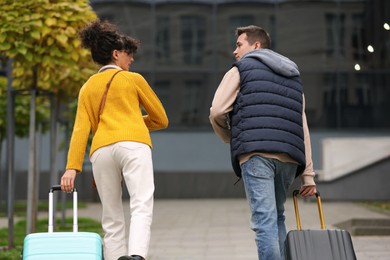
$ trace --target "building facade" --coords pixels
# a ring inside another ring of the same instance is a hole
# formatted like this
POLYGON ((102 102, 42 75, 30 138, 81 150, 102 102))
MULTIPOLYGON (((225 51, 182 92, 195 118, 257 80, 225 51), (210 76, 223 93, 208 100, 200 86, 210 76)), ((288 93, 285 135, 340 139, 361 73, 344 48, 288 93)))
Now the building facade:
MULTIPOLYGON (((310 1, 290 0, 251 0, 245 1, 223 0, 110 0, 93 0, 91 5, 100 18, 115 22, 122 31, 141 40, 141 47, 132 69, 144 75, 163 102, 170 120, 170 126, 166 131, 153 134, 157 190, 157 196, 168 197, 226 197, 243 195, 242 186, 233 188, 234 179, 229 160, 229 147, 219 141, 212 131, 208 121, 209 110, 214 93, 225 72, 232 66, 236 38, 234 34, 237 27, 253 24, 263 27, 269 32, 272 39, 272 49, 288 57, 298 64, 302 77, 306 100, 306 112, 311 133, 314 166, 320 178, 325 154, 335 154, 324 149, 323 141, 335 138, 367 138, 390 135, 390 118, 387 114, 390 109, 390 47, 390 2, 382 0, 315 0, 310 1)), ((345 158, 355 151, 363 152, 352 156, 365 159, 364 146, 345 153, 345 158)), ((345 190, 345 176, 339 178, 338 190, 345 190)), ((335 189, 328 180, 324 189, 335 189)), ((351 183, 364 185, 364 181, 346 181, 351 183)), ((380 158, 390 158, 384 153, 380 158)), ((336 197, 341 199, 342 191, 336 197)), ((370 168, 371 174, 377 170, 370 168)))
POLYGON ((307 104, 306 110, 311 128, 331 129, 336 128, 356 129, 361 128, 379 129, 390 127, 390 120, 385 111, 389 111, 390 105, 386 98, 390 96, 390 32, 383 27, 390 24, 390 2, 381 0, 298 1, 267 0, 247 1, 215 0, 214 1, 196 0, 169 1, 165 0, 111 1, 96 0, 91 2, 93 8, 101 19, 106 19, 118 24, 121 30, 141 40, 141 47, 136 59, 133 69, 143 74, 161 98, 168 112, 171 130, 187 130, 208 128, 208 119, 209 109, 214 92, 224 74, 231 66, 234 60, 232 53, 235 48, 235 29, 239 26, 254 24, 263 27, 270 33, 272 40, 272 48, 296 62, 300 69, 305 88, 307 104))
MULTIPOLYGON (((166 109, 170 122, 169 128, 152 134, 157 198, 218 197, 244 197, 242 182, 234 185, 236 180, 230 164, 229 146, 222 143, 212 131, 208 117, 213 95, 224 74, 234 63, 233 53, 236 38, 234 34, 237 27, 253 24, 263 27, 270 33, 273 49, 296 62, 301 72, 306 100, 306 112, 311 133, 314 167, 318 175, 318 182, 322 190, 329 191, 326 197, 356 199, 388 199, 390 195, 386 185, 390 179, 386 174, 390 160, 390 119, 388 115, 390 108, 390 1, 379 0, 178 0, 90 0, 91 5, 99 17, 115 23, 124 32, 142 41, 131 70, 142 74, 159 96, 166 109), (326 174, 337 170, 338 177, 326 174), (353 167, 357 160, 361 163, 359 169, 353 167), (355 169, 342 173, 341 168, 355 169), (367 175, 372 176, 367 186, 367 175), (378 190, 387 191, 379 195, 378 190)), ((25 187, 27 166, 27 140, 17 140, 15 161, 16 181, 25 187)), ((48 161, 48 137, 43 136, 41 143, 41 183, 47 183, 48 161)), ((82 191, 90 190, 90 165, 87 157, 83 176, 77 179, 82 191)), ((65 151, 61 150, 58 155, 58 166, 60 175, 65 164, 65 151)), ((25 194, 20 193, 18 198, 24 198, 25 194)), ((4 175, 1 182, 6 184, 4 175)), ((44 198, 46 189, 42 189, 44 198)))

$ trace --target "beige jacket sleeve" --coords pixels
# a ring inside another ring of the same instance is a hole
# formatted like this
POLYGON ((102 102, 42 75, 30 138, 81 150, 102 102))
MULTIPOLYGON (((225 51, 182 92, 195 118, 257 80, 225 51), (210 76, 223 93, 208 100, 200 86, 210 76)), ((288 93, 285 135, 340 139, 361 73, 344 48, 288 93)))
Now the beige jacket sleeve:
POLYGON ((233 104, 236 98, 239 91, 240 76, 237 67, 232 67, 224 76, 218 87, 214 96, 210 110, 210 117, 209 115, 210 122, 215 133, 221 138, 224 143, 230 143, 231 134, 230 129, 230 123, 229 114, 233 108, 233 104))
POLYGON ((300 176, 302 185, 305 186, 316 185, 314 181, 315 172, 314 171, 313 167, 312 154, 310 136, 305 111, 305 98, 303 95, 303 104, 302 121, 304 133, 305 154, 306 163, 306 167, 304 171, 300 176))

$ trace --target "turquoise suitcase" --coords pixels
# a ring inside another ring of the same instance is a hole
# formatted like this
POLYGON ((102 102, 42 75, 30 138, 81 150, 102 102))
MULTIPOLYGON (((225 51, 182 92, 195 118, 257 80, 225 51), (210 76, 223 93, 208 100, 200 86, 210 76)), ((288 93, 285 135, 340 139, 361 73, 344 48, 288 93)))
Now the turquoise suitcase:
POLYGON ((22 260, 69 260, 99 260, 103 259, 102 252, 102 239, 97 233, 87 232, 78 232, 77 207, 77 193, 76 188, 73 192, 73 232, 53 232, 53 191, 60 190, 62 189, 59 185, 54 185, 49 192, 49 216, 48 233, 35 233, 27 235, 24 240, 22 256, 22 260))

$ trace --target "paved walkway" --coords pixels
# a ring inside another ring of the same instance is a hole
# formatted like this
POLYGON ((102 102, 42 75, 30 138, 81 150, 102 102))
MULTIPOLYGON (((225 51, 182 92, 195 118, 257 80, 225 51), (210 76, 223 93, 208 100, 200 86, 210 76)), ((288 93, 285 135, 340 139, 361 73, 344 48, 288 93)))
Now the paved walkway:
MULTIPOLYGON (((201 259, 220 260, 232 259, 245 260, 256 260, 257 258, 253 232, 249 228, 249 210, 245 199, 198 199, 164 200, 160 199, 155 201, 155 213, 150 250, 148 260, 197 260, 201 259)), ((335 202, 323 202, 323 207, 327 229, 334 229, 334 224, 354 218, 390 218, 390 216, 373 211, 357 203, 335 202)), ((384 260, 390 259, 390 236, 353 236, 353 242, 358 260, 384 260)), ((300 200, 299 207, 303 229, 319 229, 318 209, 315 202, 300 200)), ((79 217, 90 217, 100 220, 101 208, 99 203, 91 203, 87 208, 79 210, 79 217)), ((289 230, 296 229, 295 215, 291 199, 286 205, 286 225, 289 230)), ((7 225, 3 218, 0 222, 0 227, 7 225)), ((128 208, 127 201, 124 205, 128 208)))

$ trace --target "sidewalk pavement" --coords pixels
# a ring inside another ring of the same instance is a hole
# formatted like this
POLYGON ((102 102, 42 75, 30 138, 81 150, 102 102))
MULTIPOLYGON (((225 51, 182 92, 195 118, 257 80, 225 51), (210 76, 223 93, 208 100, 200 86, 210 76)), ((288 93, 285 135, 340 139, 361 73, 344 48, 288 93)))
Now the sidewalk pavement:
MULTIPOLYGON (((245 260, 257 260, 257 255, 253 232, 249 227, 249 221, 250 215, 248 205, 245 199, 157 199, 155 202, 154 219, 148 260, 197 260, 201 259, 220 260, 232 259, 245 260)), ((389 215, 379 213, 357 203, 349 202, 328 202, 324 201, 323 208, 327 229, 335 229, 335 224, 354 218, 390 219, 389 215)), ((352 236, 353 243, 358 260, 381 260, 390 259, 390 236, 352 236)), ((303 229, 320 229, 317 205, 314 201, 307 201, 299 200, 299 209, 303 229)), ((99 203, 90 203, 87 207, 79 210, 79 217, 89 217, 100 221, 101 213, 101 207, 99 203)), ((296 229, 295 215, 292 200, 290 198, 286 204, 286 225, 288 230, 296 229)), ((0 227, 7 226, 7 221, 0 219, 0 227)), ((124 206, 128 210, 128 201, 124 201, 124 206)), ((67 215, 72 215, 70 210, 67 215)))

